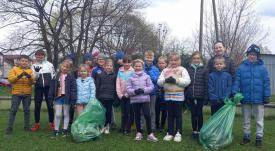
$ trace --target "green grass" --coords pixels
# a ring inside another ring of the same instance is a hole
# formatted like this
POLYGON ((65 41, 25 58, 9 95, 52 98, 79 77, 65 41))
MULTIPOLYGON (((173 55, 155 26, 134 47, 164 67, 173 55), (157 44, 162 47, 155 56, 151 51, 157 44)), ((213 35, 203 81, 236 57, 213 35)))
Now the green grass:
MULTIPOLYGON (((16 122, 15 120, 13 134, 9 136, 3 134, 6 127, 8 118, 9 110, 8 112, 9 105, 9 101, 5 101, 0 103, 0 131, 3 135, 0 135, 0 150, 7 151, 5 150, 36 151, 40 151, 49 150, 53 151, 72 150, 81 150, 104 151, 129 151, 133 150, 138 151, 173 151, 184 150, 201 151, 205 150, 199 143, 191 138, 191 129, 190 112, 185 112, 183 116, 183 139, 181 143, 169 142, 161 141, 165 134, 164 132, 160 133, 161 132, 156 133, 156 134, 160 141, 156 143, 149 142, 144 139, 140 143, 133 140, 134 136, 134 132, 129 136, 123 135, 115 131, 111 131, 111 135, 103 135, 99 140, 82 143, 75 143, 71 137, 67 138, 50 139, 51 134, 48 130, 47 115, 45 111, 45 103, 44 105, 41 119, 42 129, 41 131, 34 133, 27 132, 23 131, 23 117, 22 106, 17 115, 16 122)), ((237 114, 234 124, 234 128, 233 132, 234 138, 233 143, 229 146, 221 150, 228 151, 254 151, 258 150, 254 145, 254 139, 253 139, 251 144, 244 146, 238 145, 242 138, 242 130, 241 125, 242 119, 240 115, 241 114, 237 114)), ((275 123, 274 116, 270 116, 265 119, 265 126, 264 147, 260 150, 270 151, 274 150, 275 146, 274 141, 275 128, 274 127, 275 123)), ((207 107, 204 112, 206 121, 209 116, 209 112, 207 107)), ((253 119, 252 132, 255 132, 255 122, 253 119)), ((119 116, 117 108, 116 117, 119 123, 119 116)), ((255 133, 252 133, 252 138, 256 138, 255 137, 255 133)), ((31 111, 32 116, 34 111, 31 111)), ((33 115, 31 120, 33 122, 33 115)))

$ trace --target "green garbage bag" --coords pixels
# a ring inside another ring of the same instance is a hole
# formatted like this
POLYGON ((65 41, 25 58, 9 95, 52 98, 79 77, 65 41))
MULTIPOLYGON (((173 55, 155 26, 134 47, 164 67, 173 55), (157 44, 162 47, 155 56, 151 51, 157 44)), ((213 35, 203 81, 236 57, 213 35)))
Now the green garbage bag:
POLYGON ((106 110, 105 109, 99 101, 95 99, 91 100, 90 100, 84 109, 84 110, 77 118, 73 123, 71 127, 71 133, 73 137, 73 139, 77 142, 82 142, 91 140, 96 138, 100 136, 101 134, 100 130, 104 127, 105 121, 105 114, 106 110))
POLYGON ((238 93, 239 94, 236 94, 232 100, 228 99, 224 100, 225 104, 222 108, 218 110, 215 114, 210 117, 208 121, 204 124, 200 131, 199 138, 200 143, 202 144, 204 148, 209 149, 218 149, 226 146, 230 144, 233 140, 232 131, 233 127, 233 123, 235 115, 236 108, 236 104, 242 100, 243 98, 242 94, 238 93))

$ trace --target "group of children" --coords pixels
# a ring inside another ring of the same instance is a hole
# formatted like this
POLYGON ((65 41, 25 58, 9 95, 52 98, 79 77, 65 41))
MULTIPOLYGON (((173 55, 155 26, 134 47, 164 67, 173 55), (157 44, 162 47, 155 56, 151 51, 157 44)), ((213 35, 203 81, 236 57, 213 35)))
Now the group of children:
POLYGON ((49 118, 49 128, 54 130, 54 136, 59 135, 61 131, 63 136, 67 136, 70 124, 73 119, 73 113, 75 107, 79 116, 88 102, 96 97, 106 109, 106 122, 102 132, 106 134, 110 134, 110 125, 114 116, 112 107, 115 100, 119 100, 121 107, 121 127, 120 131, 126 134, 131 133, 131 126, 135 121, 136 129, 135 141, 143 139, 143 126, 145 123, 147 130, 147 140, 155 142, 159 140, 154 135, 155 130, 164 128, 166 119, 168 118, 167 134, 162 140, 169 141, 181 142, 182 138, 182 113, 184 102, 188 103, 191 108, 191 116, 193 135, 194 138, 198 138, 200 130, 203 124, 203 106, 207 104, 211 104, 211 114, 215 114, 224 104, 223 100, 232 96, 238 92, 243 93, 244 97, 242 108, 244 117, 243 123, 244 137, 241 144, 246 144, 250 142, 250 117, 251 113, 255 114, 257 123, 256 142, 256 146, 262 147, 263 130, 264 104, 269 103, 270 93, 270 85, 267 71, 260 57, 260 48, 255 45, 251 45, 247 51, 247 58, 240 66, 235 75, 235 66, 232 60, 225 53, 225 48, 222 42, 219 41, 214 44, 215 56, 210 59, 207 67, 203 63, 203 59, 201 53, 197 51, 192 54, 190 58, 190 65, 187 69, 181 66, 181 58, 179 54, 175 53, 171 53, 168 57, 162 56, 158 58, 157 62, 158 68, 154 64, 154 51, 146 51, 144 54, 144 60, 138 59, 132 60, 131 56, 126 56, 121 52, 117 53, 117 64, 114 64, 113 60, 107 59, 100 53, 97 57, 97 62, 96 66, 92 67, 92 60, 91 56, 86 59, 85 64, 81 64, 77 70, 72 71, 72 60, 67 59, 61 63, 57 75, 54 71, 53 65, 44 60, 46 54, 41 49, 34 54, 37 62, 32 65, 32 69, 28 67, 29 61, 28 56, 22 55, 19 60, 21 64, 11 70, 8 78, 12 85, 12 103, 9 121, 6 131, 7 135, 11 133, 15 115, 21 100, 23 103, 25 119, 24 130, 30 130, 29 120, 30 116, 29 108, 31 100, 31 85, 35 83, 35 123, 31 130, 36 131, 40 129, 39 121, 41 104, 44 93, 48 108, 49 118), (63 118, 63 131, 59 130, 61 118, 63 118), (55 112, 53 114, 53 103, 55 112))

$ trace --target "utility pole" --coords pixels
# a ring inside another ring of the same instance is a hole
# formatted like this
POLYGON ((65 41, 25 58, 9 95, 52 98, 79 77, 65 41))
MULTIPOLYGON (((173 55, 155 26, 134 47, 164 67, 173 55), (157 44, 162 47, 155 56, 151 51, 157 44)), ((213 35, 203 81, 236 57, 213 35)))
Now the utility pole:
POLYGON ((217 41, 221 40, 219 38, 219 33, 217 21, 217 14, 216 9, 215 0, 212 0, 213 9, 214 19, 215 29, 216 37, 216 41, 217 41))
POLYGON ((200 15, 200 26, 199 41, 199 51, 202 52, 202 45, 203 45, 202 41, 203 39, 202 40, 203 34, 203 16, 204 4, 204 0, 201 0, 200 15))

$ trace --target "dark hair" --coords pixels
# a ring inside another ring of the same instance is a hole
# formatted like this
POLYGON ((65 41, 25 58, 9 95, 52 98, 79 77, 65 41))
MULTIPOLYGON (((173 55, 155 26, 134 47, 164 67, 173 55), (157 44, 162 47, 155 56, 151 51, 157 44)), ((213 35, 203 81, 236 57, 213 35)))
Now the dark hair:
POLYGON ((46 55, 45 51, 42 50, 44 49, 40 49, 36 51, 35 54, 35 55, 39 55, 40 54, 45 56, 46 55))
POLYGON ((26 55, 19 55, 21 56, 17 59, 21 60, 19 59, 25 59, 30 60, 30 57, 26 55))
POLYGON ((214 45, 214 46, 219 43, 221 43, 224 48, 225 46, 223 42, 224 41, 219 40, 215 42, 214 45))
POLYGON ((123 63, 127 63, 132 61, 132 60, 131 56, 127 55, 123 58, 123 63))

